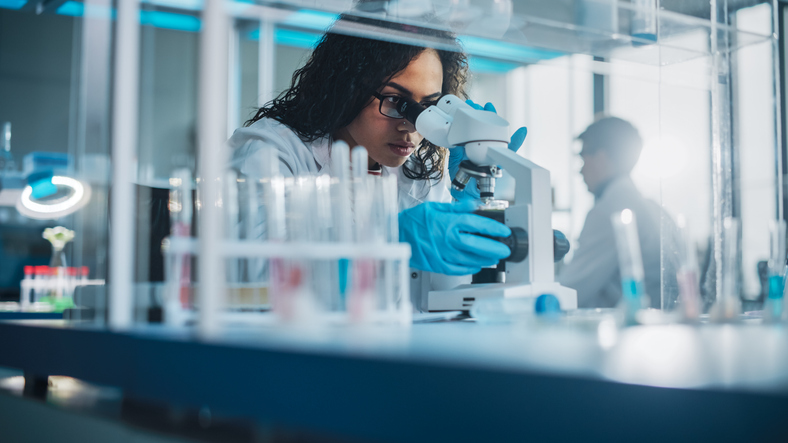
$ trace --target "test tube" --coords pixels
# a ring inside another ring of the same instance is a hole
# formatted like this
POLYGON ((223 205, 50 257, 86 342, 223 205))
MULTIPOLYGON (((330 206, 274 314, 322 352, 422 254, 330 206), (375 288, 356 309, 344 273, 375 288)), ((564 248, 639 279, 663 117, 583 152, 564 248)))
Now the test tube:
MULTIPOLYGON (((331 193, 331 177, 326 174, 314 178, 314 191, 309 206, 313 208, 313 216, 309 218, 311 234, 310 239, 315 242, 326 243, 332 240, 334 228, 331 193)), ((335 294, 333 288, 337 287, 338 274, 334 271, 336 260, 311 260, 313 291, 317 299, 320 310, 333 310, 335 294)))
MULTIPOLYGON (((398 219, 397 178, 393 174, 377 178, 380 204, 380 223, 382 227, 383 241, 389 244, 398 244, 398 219)), ((388 259, 383 261, 383 266, 381 283, 382 287, 380 292, 384 298, 384 309, 391 317, 397 313, 397 303, 404 303, 404 298, 400 292, 397 270, 397 264, 395 260, 388 259)))
POLYGON ((286 241, 285 210, 285 180, 280 171, 279 166, 280 161, 277 151, 272 148, 264 148, 262 155, 265 159, 261 162, 264 167, 262 174, 262 178, 266 184, 264 192, 266 215, 266 228, 268 239, 272 241, 286 241))
MULTIPOLYGON (((168 288, 164 312, 165 322, 172 326, 181 326, 185 320, 185 311, 191 307, 191 255, 183 253, 168 254, 168 267, 167 272, 168 288)), ((191 237, 192 212, 191 171, 187 168, 180 168, 173 171, 170 181, 171 189, 168 203, 171 223, 171 230, 170 237, 175 238, 186 239, 191 237)))
POLYGON ((642 259, 635 215, 629 208, 617 213, 613 214, 612 219, 614 229, 620 269, 622 289, 622 296, 621 305, 625 311, 624 320, 626 325, 636 325, 636 314, 644 305, 643 300, 646 296, 644 292, 644 273, 642 259))
POLYGON ((723 257, 722 268, 723 272, 722 287, 722 293, 717 295, 717 300, 711 311, 711 316, 715 321, 724 322, 736 320, 741 311, 741 302, 739 296, 738 276, 739 268, 739 257, 738 253, 739 241, 739 223, 738 219, 732 218, 726 218, 723 222, 724 231, 723 234, 723 257))
POLYGON ((360 146, 356 146, 352 151, 353 196, 353 212, 355 220, 355 240, 360 243, 369 241, 371 238, 371 234, 369 221, 371 212, 372 194, 371 187, 375 186, 369 184, 370 178, 368 174, 368 157, 366 149, 360 146))
MULTIPOLYGON (((386 265, 386 274, 388 279, 385 283, 386 288, 390 288, 390 292, 386 292, 387 304, 392 310, 396 304, 396 317, 401 324, 410 325, 412 321, 413 307, 410 296, 410 270, 408 260, 404 258, 397 260, 387 260, 386 265)), ((387 231, 386 240, 391 245, 399 244, 399 194, 397 175, 383 176, 383 195, 385 222, 387 231)))
MULTIPOLYGON (((282 320, 307 324, 315 323, 319 307, 316 303, 316 299, 312 283, 313 277, 311 261, 304 259, 283 260, 283 264, 277 277, 277 290, 276 297, 277 303, 274 308, 279 314, 282 320)), ((287 240, 302 245, 315 241, 313 206, 316 178, 308 176, 295 178, 288 190, 286 201, 287 240)))
POLYGON ((632 44, 636 47, 643 46, 656 42, 657 38, 657 0, 632 0, 633 8, 631 22, 631 35, 639 40, 633 40, 632 44))
MULTIPOLYGON (((261 179, 257 176, 248 175, 245 179, 244 185, 242 189, 245 189, 245 200, 243 221, 244 231, 246 241, 256 242, 264 239, 266 232, 264 225, 265 219, 261 212, 265 210, 264 200, 259 192, 261 179)), ((260 287, 261 283, 265 281, 265 273, 266 269, 264 259, 260 258, 248 258, 245 260, 246 270, 245 280, 250 284, 254 302, 259 306, 265 303, 263 294, 266 289, 260 287)))
POLYGON ((354 179, 365 178, 368 176, 369 165, 368 162, 368 153, 366 149, 362 146, 356 146, 351 150, 352 163, 351 167, 352 173, 354 179))
MULTIPOLYGON (((370 184, 370 179, 368 175, 368 154, 364 147, 358 146, 352 149, 353 197, 353 208, 355 232, 355 239, 357 243, 366 243, 372 240, 370 221, 374 184, 370 184)), ((354 261, 352 274, 353 280, 351 293, 348 302, 348 309, 351 321, 360 322, 368 320, 374 308, 374 294, 376 283, 376 265, 373 259, 359 259, 354 261)))
MULTIPOLYGON (((334 178, 332 182, 332 213, 333 211, 335 241, 344 244, 350 244, 353 240, 353 228, 351 182, 350 153, 348 145, 344 142, 338 141, 333 144, 331 154, 331 171, 334 178)), ((345 311, 350 284, 351 261, 346 258, 340 258, 336 263, 337 286, 333 289, 334 297, 332 308, 341 311, 345 311)))
POLYGON ((693 321, 699 318, 701 306, 700 303, 699 280, 697 257, 695 248, 695 244, 691 236, 691 232, 687 222, 683 215, 677 216, 677 224, 680 231, 680 237, 682 245, 679 267, 677 271, 677 280, 679 288, 679 296, 681 313, 684 319, 689 321, 693 321))
POLYGON ((784 285, 786 250, 786 222, 783 220, 772 220, 769 222, 770 242, 770 256, 768 264, 768 295, 765 301, 763 310, 764 320, 773 322, 782 320, 784 308, 784 285))
MULTIPOLYGON (((286 187, 285 180, 280 171, 279 166, 280 160, 277 151, 270 147, 264 147, 261 153, 261 173, 264 186, 265 212, 265 228, 268 241, 276 243, 286 242, 287 236, 285 196, 286 187)), ((287 275, 288 269, 288 263, 282 258, 272 257, 269 261, 269 280, 268 299, 274 312, 281 318, 287 319, 290 311, 289 299, 285 294, 289 287, 287 275)))
MULTIPOLYGON (((225 230, 226 238, 230 240, 236 240, 240 239, 239 226, 239 221, 238 174, 233 170, 229 170, 224 173, 223 186, 222 205, 225 216, 225 230)), ((239 258, 231 257, 225 259, 226 282, 236 284, 240 282, 240 273, 241 261, 239 258)), ((238 301, 236 296, 239 294, 231 292, 230 304, 236 304, 238 301)))

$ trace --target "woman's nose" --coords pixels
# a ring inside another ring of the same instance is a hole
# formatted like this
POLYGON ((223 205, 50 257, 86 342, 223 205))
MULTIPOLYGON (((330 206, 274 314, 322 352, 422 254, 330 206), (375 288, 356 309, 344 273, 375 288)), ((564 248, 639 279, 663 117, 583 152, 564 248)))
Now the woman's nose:
POLYGON ((416 131, 415 125, 413 125, 410 121, 403 119, 401 124, 399 125, 399 129, 402 131, 406 132, 411 133, 416 131))

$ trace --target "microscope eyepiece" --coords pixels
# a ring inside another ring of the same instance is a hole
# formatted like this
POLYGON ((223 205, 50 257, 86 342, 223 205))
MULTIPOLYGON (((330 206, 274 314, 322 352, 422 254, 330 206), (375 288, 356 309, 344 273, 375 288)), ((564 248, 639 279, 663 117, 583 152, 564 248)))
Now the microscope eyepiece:
POLYGON ((421 113, 427 108, 415 101, 408 98, 402 97, 397 104, 397 110, 404 118, 410 122, 415 125, 416 120, 421 113))

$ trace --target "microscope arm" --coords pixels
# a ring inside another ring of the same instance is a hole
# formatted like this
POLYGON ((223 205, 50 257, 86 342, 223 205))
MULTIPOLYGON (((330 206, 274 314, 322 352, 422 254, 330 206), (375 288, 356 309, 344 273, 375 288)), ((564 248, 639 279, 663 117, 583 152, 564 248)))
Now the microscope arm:
POLYGON ((554 282, 554 268, 553 264, 554 250, 554 237, 552 227, 552 193, 549 171, 524 158, 504 147, 490 147, 486 150, 485 161, 489 164, 497 164, 510 173, 515 179, 515 201, 505 210, 505 222, 507 226, 524 228, 528 232, 529 242, 528 258, 524 262, 507 264, 507 269, 513 270, 507 276, 512 282, 524 278, 531 282, 554 282))

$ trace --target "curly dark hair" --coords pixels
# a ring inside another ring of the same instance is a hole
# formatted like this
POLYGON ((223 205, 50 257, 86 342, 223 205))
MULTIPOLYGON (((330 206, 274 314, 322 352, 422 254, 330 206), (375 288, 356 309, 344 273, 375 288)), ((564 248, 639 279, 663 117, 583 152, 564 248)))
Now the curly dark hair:
MULTIPOLYGON (((294 73, 290 87, 257 111, 253 118, 246 122, 245 127, 263 118, 272 118, 288 126, 304 140, 309 141, 328 136, 349 125, 372 99, 371 95, 389 80, 407 67, 409 63, 427 48, 420 46, 415 46, 341 34, 329 30, 315 48, 306 64, 294 73)), ((468 65, 466 57, 454 35, 448 32, 409 27, 405 30, 411 33, 415 29, 419 34, 448 41, 450 49, 435 49, 443 66, 443 81, 442 94, 453 94, 466 99, 465 86, 468 74, 468 65)), ((412 179, 442 179, 447 150, 431 143, 424 139, 403 168, 405 176, 412 179)), ((350 18, 342 16, 337 23, 350 18)))

